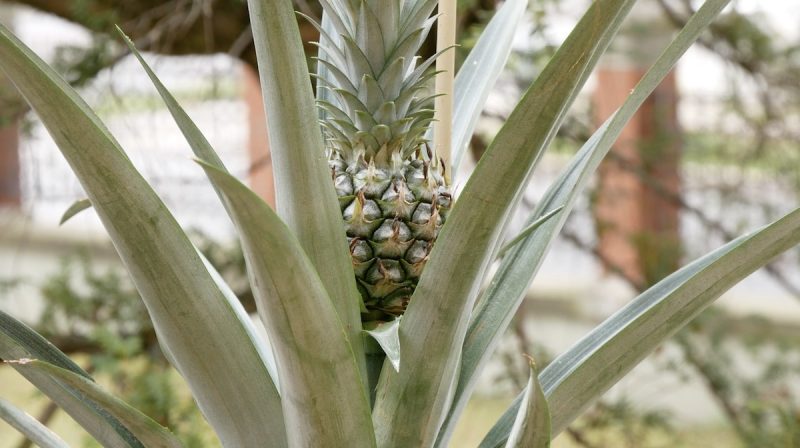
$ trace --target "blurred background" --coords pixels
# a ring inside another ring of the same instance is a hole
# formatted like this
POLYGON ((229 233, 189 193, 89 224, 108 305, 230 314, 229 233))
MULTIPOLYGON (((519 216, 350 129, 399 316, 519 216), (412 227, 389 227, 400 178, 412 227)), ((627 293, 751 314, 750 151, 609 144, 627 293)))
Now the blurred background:
MULTIPOLYGON (((800 190, 800 2, 735 0, 650 98, 627 127, 548 256, 502 346, 487 369, 452 446, 474 446, 528 379, 526 353, 543 365, 640 292, 694 258, 797 207, 800 190)), ((256 65, 245 0, 0 0, 0 21, 60 71, 97 112, 197 243, 226 277, 248 310, 255 311, 232 227, 154 88, 112 31, 116 23, 131 36, 234 173, 269 201, 273 196, 269 145, 255 69, 256 65)), ((63 213, 85 195, 43 127, 0 73, 0 309, 32 325, 116 393, 175 431, 190 448, 218 446, 179 378, 162 357, 140 301, 92 210, 86 210, 59 226, 63 213)), ((646 360, 553 443, 557 447, 800 447, 800 251, 792 250, 724 295, 717 304, 646 360)), ((691 0, 641 0, 578 100, 561 132, 540 164, 508 235, 514 236, 547 187, 594 130, 619 106, 650 64, 700 2, 691 0)), ((530 4, 507 68, 492 93, 470 148, 471 159, 461 166, 455 178, 457 190, 519 97, 583 12, 590 0, 536 0, 530 4)), ((0 394, 51 426, 73 446, 92 446, 81 429, 10 369, 0 365, 0 394)), ((459 0, 459 61, 463 59, 500 2, 496 0, 459 0)), ((0 422, 0 448, 31 446, 9 427, 0 422)), ((317 1, 295 0, 296 9, 314 18, 321 14, 317 1)), ((315 28, 300 19, 304 42, 317 40, 315 28)))

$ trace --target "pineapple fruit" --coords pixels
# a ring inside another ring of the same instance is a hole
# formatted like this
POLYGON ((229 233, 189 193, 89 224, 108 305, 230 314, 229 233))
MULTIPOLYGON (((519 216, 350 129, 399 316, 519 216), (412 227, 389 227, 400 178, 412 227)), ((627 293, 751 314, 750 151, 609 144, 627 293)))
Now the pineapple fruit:
POLYGON ((331 0, 322 2, 331 21, 333 33, 328 33, 319 25, 322 34, 318 73, 319 93, 318 104, 327 119, 321 120, 326 137, 326 151, 341 209, 356 278, 366 309, 361 318, 366 322, 392 320, 404 312, 439 231, 451 206, 452 196, 444 171, 444 165, 432 152, 425 136, 433 118, 431 84, 435 55, 423 61, 416 55, 437 18, 430 16, 437 2, 427 0, 403 2, 376 0, 331 0))

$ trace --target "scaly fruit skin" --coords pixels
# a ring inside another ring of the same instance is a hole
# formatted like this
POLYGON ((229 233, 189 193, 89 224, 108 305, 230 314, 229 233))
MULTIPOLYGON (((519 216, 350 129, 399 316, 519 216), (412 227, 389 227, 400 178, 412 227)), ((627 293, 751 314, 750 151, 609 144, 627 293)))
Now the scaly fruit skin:
POLYGON ((355 274, 368 312, 363 315, 364 321, 386 321, 404 313, 440 228, 444 222, 452 201, 448 187, 442 174, 419 156, 409 159, 397 159, 390 167, 379 167, 373 162, 361 158, 349 163, 336 156, 331 161, 336 190, 340 200, 355 274))
POLYGON ((435 56, 421 62, 417 54, 435 21, 431 15, 437 0, 321 0, 331 27, 329 32, 321 27, 320 57, 318 68, 318 98, 330 167, 341 207, 355 273, 366 309, 361 318, 366 322, 393 320, 404 312, 452 202, 452 196, 441 164, 430 151, 425 135, 433 118, 431 86, 435 56))

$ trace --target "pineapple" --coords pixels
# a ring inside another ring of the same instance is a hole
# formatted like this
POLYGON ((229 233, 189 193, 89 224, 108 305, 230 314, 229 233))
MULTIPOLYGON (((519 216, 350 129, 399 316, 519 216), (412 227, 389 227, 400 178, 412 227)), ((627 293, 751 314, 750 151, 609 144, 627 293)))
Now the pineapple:
POLYGON ((320 120, 326 136, 326 152, 340 204, 354 269, 366 309, 361 318, 368 322, 392 320, 404 312, 439 231, 451 206, 452 196, 444 171, 444 165, 431 151, 425 136, 433 117, 430 83, 434 73, 431 67, 437 55, 423 61, 416 55, 437 17, 430 17, 436 1, 331 0, 323 2, 334 32, 330 35, 319 27, 323 35, 317 78, 319 83, 318 105, 327 119, 320 120))

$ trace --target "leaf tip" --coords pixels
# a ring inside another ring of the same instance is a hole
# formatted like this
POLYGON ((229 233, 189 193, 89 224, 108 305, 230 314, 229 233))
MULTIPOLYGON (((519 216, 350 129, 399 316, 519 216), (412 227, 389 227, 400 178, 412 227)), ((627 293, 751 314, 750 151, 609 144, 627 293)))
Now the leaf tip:
POLYGON ((536 362, 533 356, 529 354, 523 353, 523 358, 524 356, 527 360, 532 371, 534 372, 538 372, 538 370, 536 362))
POLYGON ((63 214, 59 221, 59 226, 61 226, 73 217, 82 211, 91 207, 92 205, 90 199, 82 199, 73 203, 63 214))

